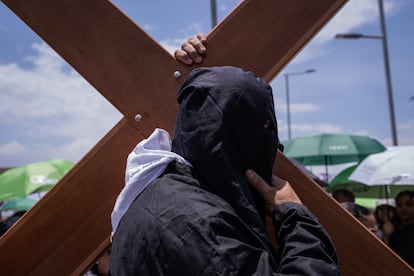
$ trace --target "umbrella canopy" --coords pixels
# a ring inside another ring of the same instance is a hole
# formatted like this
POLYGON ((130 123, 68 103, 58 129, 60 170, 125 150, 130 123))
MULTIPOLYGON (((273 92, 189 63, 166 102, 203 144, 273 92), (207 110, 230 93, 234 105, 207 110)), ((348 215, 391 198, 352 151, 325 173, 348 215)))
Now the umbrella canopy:
POLYGON ((32 193, 50 190, 50 188, 55 184, 74 166, 74 163, 66 160, 56 159, 34 163, 24 166, 10 169, 0 174, 0 201, 2 201, 18 197, 23 197, 32 193))
POLYGON ((317 135, 297 138, 283 142, 284 148, 284 154, 288 157, 296 160, 305 166, 310 165, 325 165, 325 171, 327 177, 328 175, 328 165, 345 164, 343 163, 359 162, 371 154, 382 152, 386 150, 385 146, 375 139, 367 136, 363 136, 343 134, 321 134, 317 135))
POLYGON ((374 203, 376 199, 389 198, 389 197, 393 198, 401 191, 414 188, 414 186, 406 185, 396 185, 390 186, 378 184, 376 185, 367 185, 358 181, 354 181, 349 179, 350 175, 357 169, 359 164, 348 167, 336 175, 335 178, 331 180, 326 188, 325 186, 326 191, 332 193, 336 190, 341 189, 346 189, 354 193, 356 198, 363 198, 367 199, 372 198, 374 203))
POLYGON ((397 146, 391 147, 385 152, 371 155, 364 160, 354 171, 349 177, 350 180, 357 181, 369 185, 414 185, 414 146, 397 146))
POLYGON ((359 162, 371 154, 382 152, 386 150, 385 146, 375 139, 367 136, 362 136, 342 134, 321 134, 316 136, 301 137, 283 142, 285 155, 298 161, 304 165, 331 165, 355 162, 359 162))

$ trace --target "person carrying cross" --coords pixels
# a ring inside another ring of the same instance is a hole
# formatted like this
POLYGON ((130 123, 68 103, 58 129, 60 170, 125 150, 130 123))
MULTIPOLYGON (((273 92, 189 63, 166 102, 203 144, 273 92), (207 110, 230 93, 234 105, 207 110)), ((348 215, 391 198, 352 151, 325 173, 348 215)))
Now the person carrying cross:
MULTIPOLYGON (((112 215, 113 241, 109 275, 326 275, 339 275, 339 267, 335 249, 331 239, 313 214, 305 207, 288 182, 271 174, 280 147, 271 86, 252 73, 232 66, 215 67, 201 67, 193 70, 178 90, 179 109, 172 140, 164 129, 155 129, 152 135, 138 144, 128 157, 126 171, 126 184, 117 199, 112 215), (276 230, 277 249, 273 247, 264 227, 266 216, 271 216, 276 230)), ((199 37, 188 43, 193 46, 200 41, 199 37)))

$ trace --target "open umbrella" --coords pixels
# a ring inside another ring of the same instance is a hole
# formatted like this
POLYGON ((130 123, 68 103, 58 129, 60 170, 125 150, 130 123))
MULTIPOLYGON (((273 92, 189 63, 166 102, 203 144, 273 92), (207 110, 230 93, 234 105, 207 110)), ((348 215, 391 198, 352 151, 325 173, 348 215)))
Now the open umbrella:
POLYGON ((328 165, 342 164, 361 161, 370 154, 382 152, 386 150, 385 146, 375 139, 368 136, 364 136, 341 134, 322 134, 314 136, 301 137, 282 142, 284 146, 284 154, 288 157, 296 160, 304 165, 325 165, 326 175, 328 175, 328 165))
POLYGON ((391 147, 386 151, 381 153, 369 155, 354 171, 350 176, 349 179, 354 181, 358 181, 368 185, 376 185, 380 184, 387 185, 414 185, 414 146, 394 146, 396 147, 391 147))
POLYGON ((55 159, 34 163, 20 167, 10 169, 0 174, 0 201, 2 201, 18 197, 22 197, 36 192, 47 191, 63 177, 74 165, 74 163, 66 160, 56 159, 55 159))
POLYGON ((386 199, 390 197, 393 198, 401 191, 414 188, 414 186, 406 185, 394 185, 387 187, 388 185, 383 184, 369 185, 356 181, 349 179, 350 175, 357 169, 358 165, 359 164, 348 167, 336 175, 329 183, 324 189, 332 194, 335 190, 342 189, 346 189, 354 193, 356 198, 386 199))

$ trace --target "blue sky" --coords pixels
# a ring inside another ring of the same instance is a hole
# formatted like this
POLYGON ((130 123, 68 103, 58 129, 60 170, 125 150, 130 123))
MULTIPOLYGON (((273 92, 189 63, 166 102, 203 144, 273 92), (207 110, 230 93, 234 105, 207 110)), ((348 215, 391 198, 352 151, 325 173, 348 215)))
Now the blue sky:
MULTIPOLYGON (((90 148, 106 134, 121 117, 118 111, 85 81, 16 16, 4 4, 0 4, 0 167, 16 166, 51 158, 62 158, 76 162, 86 154, 90 148)), ((300 72, 309 69, 316 69, 315 73, 289 77, 290 91, 291 127, 293 138, 323 133, 343 133, 373 136, 387 146, 392 144, 383 55, 381 39, 342 40, 334 39, 336 33, 358 32, 369 35, 380 35, 380 25, 377 0, 351 0, 286 67, 271 83, 274 93, 281 140, 287 140, 285 82, 283 73, 300 72)), ((398 139, 400 145, 414 145, 414 100, 410 101, 410 97, 414 96, 414 50, 414 0, 384 0, 385 5, 387 30, 398 139)), ((190 36, 200 32, 208 33, 211 28, 210 1, 149 1, 118 0, 113 3, 171 52, 190 36)), ((239 1, 217 0, 218 20, 222 19, 239 1)))

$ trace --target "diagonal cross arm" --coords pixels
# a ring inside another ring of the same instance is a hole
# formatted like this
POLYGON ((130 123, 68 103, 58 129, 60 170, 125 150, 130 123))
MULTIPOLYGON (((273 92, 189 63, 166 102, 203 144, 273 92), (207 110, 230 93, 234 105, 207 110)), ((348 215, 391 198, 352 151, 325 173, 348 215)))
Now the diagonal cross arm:
MULTIPOLYGON (((171 56, 138 26, 110 2, 101 0, 76 1, 70 0, 1 0, 12 10, 55 50, 124 115, 123 119, 35 206, 0 240, 1 255, 0 266, 6 275, 55 275, 80 274, 92 261, 109 240, 110 226, 110 214, 116 197, 123 185, 126 156, 137 142, 150 134, 155 127, 162 127, 171 132, 174 124, 177 107, 175 96, 177 87, 191 69, 175 62, 171 56), (172 76, 177 69, 184 76, 177 80, 172 76), (142 115, 142 121, 138 123, 134 120, 136 114, 142 115)), ((344 4, 346 0, 295 0, 294 4, 281 0, 245 0, 208 35, 208 53, 204 65, 235 65, 254 72, 269 82, 280 70, 333 15, 344 4)), ((295 189, 309 207, 320 219, 333 238, 338 250, 343 274, 359 274, 363 266, 365 274, 392 273, 406 273, 411 270, 394 254, 370 234, 323 191, 280 154, 274 172, 296 184, 295 189), (343 229, 362 236, 356 240, 349 240, 349 235, 343 229), (371 245, 377 250, 376 259, 369 258, 371 245)))

